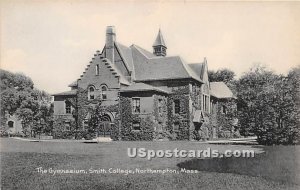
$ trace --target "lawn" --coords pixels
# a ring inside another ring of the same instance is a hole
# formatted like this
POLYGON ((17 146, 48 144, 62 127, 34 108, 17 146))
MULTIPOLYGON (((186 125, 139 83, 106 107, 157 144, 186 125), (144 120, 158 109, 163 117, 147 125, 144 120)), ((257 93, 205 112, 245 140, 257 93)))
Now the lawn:
POLYGON ((14 139, 0 138, 1 148, 1 189, 97 189, 191 189, 273 189, 300 189, 299 178, 299 167, 298 162, 300 149, 299 146, 288 146, 270 147, 238 145, 215 145, 192 142, 177 141, 173 142, 116 142, 92 144, 87 144, 73 141, 61 142, 36 142, 22 141, 14 139), (157 150, 177 149, 193 150, 210 148, 219 150, 221 152, 227 149, 236 150, 248 149, 255 150, 258 154, 253 158, 202 159, 180 158, 155 158, 150 161, 144 158, 128 158, 127 153, 127 147, 142 147, 157 150), (134 170, 136 168, 145 169, 149 168, 154 169, 170 169, 180 170, 180 168, 190 169, 199 171, 199 173, 190 174, 178 172, 179 173, 153 174, 128 174, 130 175, 105 173, 97 174, 43 174, 37 172, 37 167, 59 169, 80 169, 84 170, 117 168, 134 170))

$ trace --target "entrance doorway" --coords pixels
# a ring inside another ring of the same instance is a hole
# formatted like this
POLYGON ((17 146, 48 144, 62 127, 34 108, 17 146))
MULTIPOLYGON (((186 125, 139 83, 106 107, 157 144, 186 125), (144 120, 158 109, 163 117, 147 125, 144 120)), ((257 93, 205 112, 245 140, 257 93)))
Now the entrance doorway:
POLYGON ((110 137, 111 133, 111 129, 112 123, 111 118, 107 115, 106 114, 102 116, 101 115, 100 120, 98 134, 99 137, 110 137))

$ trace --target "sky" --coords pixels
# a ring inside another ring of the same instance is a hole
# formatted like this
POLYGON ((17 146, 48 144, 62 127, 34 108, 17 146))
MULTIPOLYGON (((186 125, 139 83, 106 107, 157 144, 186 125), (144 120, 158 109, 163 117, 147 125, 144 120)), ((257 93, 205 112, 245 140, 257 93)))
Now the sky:
POLYGON ((18 0, 1 0, 0 24, 0 67, 11 72, 21 72, 31 77, 37 88, 51 93, 55 93, 68 90, 68 85, 79 78, 96 51, 104 48, 106 26, 112 25, 116 27, 116 37, 118 42, 128 46, 136 44, 152 52, 152 45, 160 27, 167 46, 168 55, 180 55, 186 62, 193 63, 202 62, 206 56, 209 70, 215 70, 226 68, 234 71, 238 77, 255 65, 260 64, 265 65, 277 73, 285 74, 293 67, 300 65, 300 2, 245 2, 177 1, 111 1, 89 0, 85 1, 73 0, 58 1, 18 0))

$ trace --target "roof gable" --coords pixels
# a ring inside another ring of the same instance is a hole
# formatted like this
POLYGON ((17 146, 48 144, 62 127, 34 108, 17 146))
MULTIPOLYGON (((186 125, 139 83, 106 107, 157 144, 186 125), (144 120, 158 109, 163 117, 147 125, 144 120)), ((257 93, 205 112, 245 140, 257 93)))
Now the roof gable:
POLYGON ((236 98, 233 94, 232 92, 224 82, 211 82, 210 85, 210 92, 211 96, 213 96, 220 99, 225 98, 234 98, 234 99, 236 98))

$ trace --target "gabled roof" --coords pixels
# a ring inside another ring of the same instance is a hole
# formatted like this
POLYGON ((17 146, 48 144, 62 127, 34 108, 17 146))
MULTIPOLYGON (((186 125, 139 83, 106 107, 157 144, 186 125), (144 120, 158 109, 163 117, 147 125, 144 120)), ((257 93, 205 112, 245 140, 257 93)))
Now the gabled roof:
POLYGON ((128 68, 129 71, 133 71, 133 65, 132 52, 130 48, 123 45, 117 42, 115 42, 115 44, 117 48, 120 53, 122 58, 123 58, 127 68, 128 68))
POLYGON ((167 94, 171 93, 170 92, 164 89, 150 85, 143 83, 135 83, 130 86, 122 89, 121 92, 136 92, 153 91, 162 92, 167 94))
POLYGON ((213 96, 220 99, 225 98, 232 98, 236 99, 236 98, 233 94, 232 92, 224 82, 211 82, 210 85, 210 92, 211 96, 213 96))
POLYGON ((148 58, 152 58, 157 57, 157 56, 150 52, 138 46, 139 45, 132 44, 130 47, 131 49, 134 48, 136 49, 146 57, 148 58))
POLYGON ((204 70, 205 72, 204 68, 205 70, 204 65, 204 63, 190 63, 188 64, 191 69, 192 67, 192 69, 198 76, 201 80, 203 80, 204 70))
POLYGON ((181 57, 177 56, 163 57, 159 57, 155 56, 150 58, 146 56, 144 51, 141 51, 139 47, 135 46, 131 46, 134 63, 135 73, 135 80, 138 81, 162 80, 175 79, 181 79, 192 78, 200 82, 203 82, 199 77, 189 65, 185 63, 185 62, 181 57))
POLYGON ((78 90, 71 90, 69 91, 62 92, 60 93, 52 94, 52 96, 72 96, 76 95, 77 91, 78 90))
POLYGON ((153 45, 153 47, 156 46, 161 46, 159 45, 166 47, 167 47, 164 41, 164 39, 162 35, 160 28, 159 31, 155 41, 153 45))

